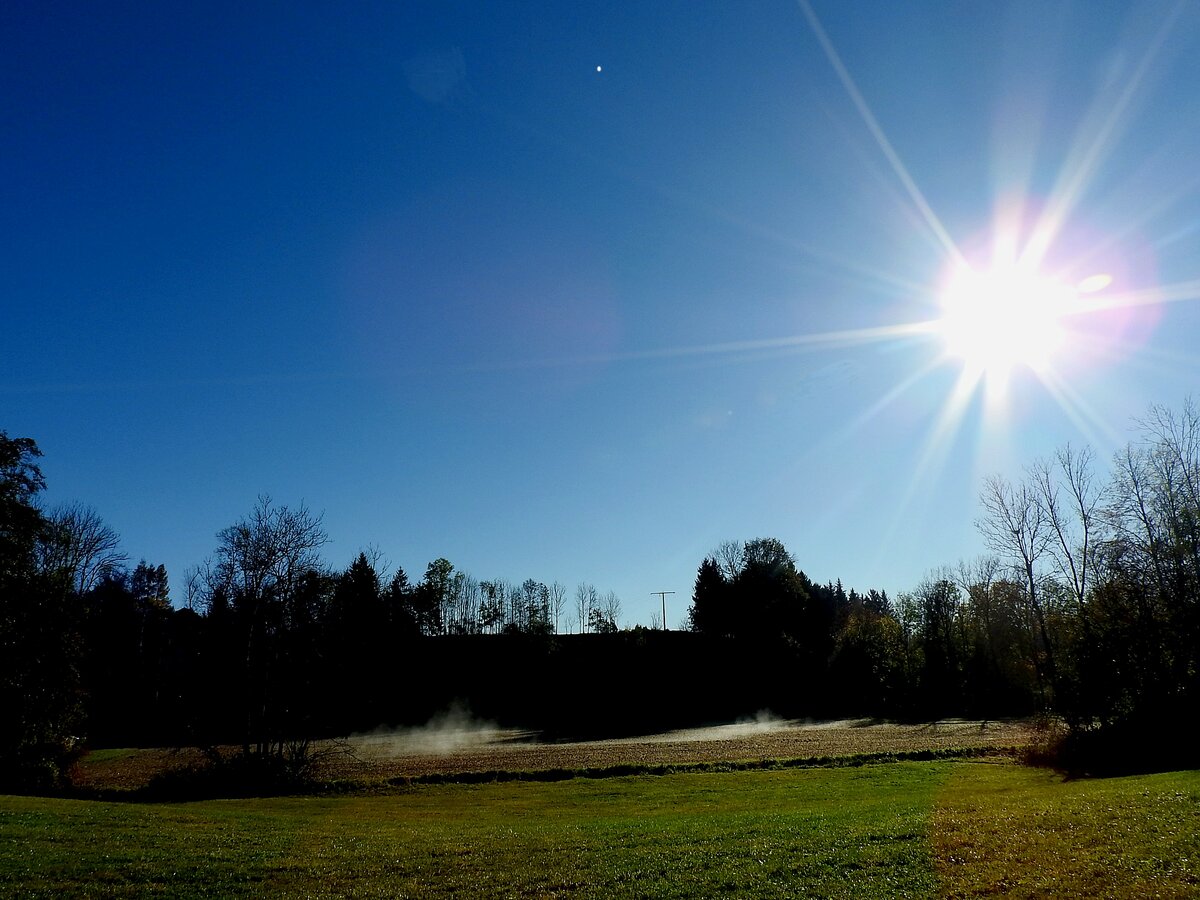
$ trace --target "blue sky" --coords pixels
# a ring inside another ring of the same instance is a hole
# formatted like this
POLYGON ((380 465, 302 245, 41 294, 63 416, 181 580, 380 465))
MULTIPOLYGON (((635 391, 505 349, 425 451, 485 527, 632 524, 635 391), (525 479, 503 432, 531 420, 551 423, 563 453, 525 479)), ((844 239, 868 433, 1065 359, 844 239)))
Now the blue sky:
POLYGON ((649 622, 660 590, 673 590, 667 620, 682 619, 699 560, 721 540, 777 536, 812 578, 901 592, 931 569, 981 552, 973 524, 982 476, 1008 474, 1064 442, 1092 443, 1103 461, 1128 438, 1130 421, 1154 401, 1176 406, 1196 388, 1200 309, 1200 8, 1188 3, 777 3, 6 4, 0 14, 3 325, 0 329, 0 429, 39 441, 52 502, 87 501, 121 533, 130 556, 167 564, 180 601, 182 576, 262 494, 324 513, 330 562, 341 567, 370 543, 416 578, 439 555, 477 577, 590 583, 623 597, 626 622, 649 622), (957 256, 986 273, 997 234, 1025 247, 1034 233, 1048 237, 1039 270, 1065 283, 1103 274, 1099 310, 1076 314, 1049 359, 972 379, 973 351, 951 350, 938 327, 948 270, 957 256))

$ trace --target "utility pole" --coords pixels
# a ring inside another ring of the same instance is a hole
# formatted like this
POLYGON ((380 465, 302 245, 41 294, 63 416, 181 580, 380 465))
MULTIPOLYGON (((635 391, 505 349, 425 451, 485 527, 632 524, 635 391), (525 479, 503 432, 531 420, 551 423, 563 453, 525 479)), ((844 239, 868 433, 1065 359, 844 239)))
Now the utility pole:
POLYGON ((669 594, 674 594, 676 591, 661 591, 657 592, 650 592, 654 595, 660 596, 662 601, 663 619, 662 618, 663 626, 663 630, 667 631, 667 623, 665 601, 665 596, 669 594))

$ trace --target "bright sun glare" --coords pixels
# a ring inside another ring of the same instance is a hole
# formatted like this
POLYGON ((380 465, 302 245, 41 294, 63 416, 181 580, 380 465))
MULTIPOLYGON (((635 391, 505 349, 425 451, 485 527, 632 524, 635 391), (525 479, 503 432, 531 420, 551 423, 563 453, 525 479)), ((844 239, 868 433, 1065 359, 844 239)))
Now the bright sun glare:
POLYGON ((1032 267, 1014 263, 996 265, 988 269, 978 270, 962 265, 952 274, 940 296, 942 314, 937 324, 947 355, 958 360, 976 376, 1002 382, 1016 368, 1025 367, 1037 373, 1043 372, 1063 346, 1065 336, 1063 319, 1077 308, 1078 289, 1032 267))

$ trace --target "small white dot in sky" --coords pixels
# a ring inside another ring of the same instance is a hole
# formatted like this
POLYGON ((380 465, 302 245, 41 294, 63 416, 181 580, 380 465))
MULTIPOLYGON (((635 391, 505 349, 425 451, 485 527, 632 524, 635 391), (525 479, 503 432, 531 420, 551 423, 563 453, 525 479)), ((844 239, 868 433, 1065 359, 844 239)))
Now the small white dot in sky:
POLYGON ((596 70, 598 73, 602 71, 602 66, 598 65, 596 66, 596 70))

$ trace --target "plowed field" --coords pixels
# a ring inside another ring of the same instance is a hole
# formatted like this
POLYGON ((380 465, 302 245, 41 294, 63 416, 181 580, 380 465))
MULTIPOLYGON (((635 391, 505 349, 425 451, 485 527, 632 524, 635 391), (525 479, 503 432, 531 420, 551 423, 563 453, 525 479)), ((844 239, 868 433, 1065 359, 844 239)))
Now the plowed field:
MULTIPOLYGON (((835 757, 869 753, 1021 746, 1033 740, 1032 728, 1024 722, 950 720, 911 726, 858 719, 818 723, 798 721, 765 721, 668 732, 631 738, 565 743, 540 742, 537 734, 455 720, 424 728, 374 732, 320 745, 318 778, 374 779, 474 772, 601 768, 626 764, 643 766, 835 757)), ((132 749, 93 751, 78 764, 75 783, 88 788, 134 789, 145 786, 154 776, 171 769, 204 764, 204 757, 196 750, 132 749)))
POLYGON ((480 771, 525 771, 611 767, 619 764, 654 765, 789 759, 967 747, 1007 747, 1024 745, 1032 739, 1028 723, 952 721, 916 725, 878 724, 863 719, 821 723, 786 721, 719 726, 631 738, 569 743, 539 743, 532 735, 510 732, 484 732, 481 740, 475 740, 471 731, 446 735, 441 746, 428 746, 426 734, 412 735, 404 732, 351 738, 352 755, 332 755, 330 762, 341 774, 387 777, 480 771))

